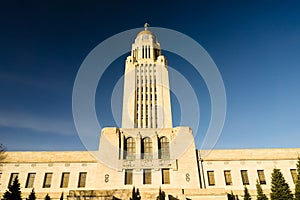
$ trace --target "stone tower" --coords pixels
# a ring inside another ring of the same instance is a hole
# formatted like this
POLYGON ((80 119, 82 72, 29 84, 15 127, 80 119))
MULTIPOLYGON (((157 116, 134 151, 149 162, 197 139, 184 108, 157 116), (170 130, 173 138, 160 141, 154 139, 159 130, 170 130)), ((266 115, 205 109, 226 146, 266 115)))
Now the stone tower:
POLYGON ((172 120, 170 100, 169 80, 168 73, 167 60, 161 53, 161 49, 156 37, 152 32, 148 30, 148 23, 145 24, 145 29, 138 34, 132 46, 131 55, 127 57, 126 62, 124 78, 124 93, 123 102, 122 125, 123 128, 172 128, 172 120))
POLYGON ((172 121, 168 69, 166 58, 162 55, 161 48, 156 37, 148 28, 148 24, 145 24, 144 30, 138 33, 132 45, 131 53, 127 58, 125 64, 123 105, 122 122, 122 127, 118 128, 103 128, 101 134, 99 150, 99 156, 108 168, 102 168, 98 170, 110 175, 110 181, 103 186, 103 189, 110 189, 116 187, 120 189, 129 189, 134 185, 142 190, 146 189, 155 195, 159 186, 165 189, 183 188, 187 189, 200 188, 200 184, 194 140, 192 129, 188 127, 172 127, 172 121))

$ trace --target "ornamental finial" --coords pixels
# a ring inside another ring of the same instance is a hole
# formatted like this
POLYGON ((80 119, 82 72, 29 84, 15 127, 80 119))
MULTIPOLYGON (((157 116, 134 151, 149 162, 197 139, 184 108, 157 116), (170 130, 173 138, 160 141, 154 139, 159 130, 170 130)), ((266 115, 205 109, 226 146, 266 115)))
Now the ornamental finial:
POLYGON ((148 29, 150 25, 147 23, 146 24, 145 22, 144 27, 146 31, 148 29))

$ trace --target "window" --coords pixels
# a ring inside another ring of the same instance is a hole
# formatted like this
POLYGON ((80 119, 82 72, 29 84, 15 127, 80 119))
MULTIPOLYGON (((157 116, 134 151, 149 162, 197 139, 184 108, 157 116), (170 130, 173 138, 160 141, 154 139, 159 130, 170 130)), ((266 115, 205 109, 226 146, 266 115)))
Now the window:
POLYGON ((125 154, 125 158, 131 160, 135 159, 135 142, 134 138, 130 137, 125 140, 125 144, 124 148, 125 148, 124 152, 125 154))
POLYGON ((168 138, 164 137, 163 137, 159 139, 159 159, 168 159, 170 158, 169 147, 169 142, 168 138))
POLYGON ((226 170, 224 171, 225 183, 227 185, 232 185, 232 179, 230 170, 226 170))
POLYGON ((214 171, 207 171, 208 181, 209 186, 214 186, 215 184, 214 171))
POLYGON ((152 180, 151 169, 144 169, 143 172, 143 184, 151 184, 152 180))
POLYGON ((133 170, 129 169, 128 169, 126 170, 125 171, 125 185, 132 185, 133 181, 133 170))
POLYGON ((60 188, 67 188, 68 186, 70 173, 68 172, 63 172, 62 175, 61 181, 60 188))
POLYGON ((86 180, 87 172, 80 172, 79 174, 78 187, 85 187, 86 183, 86 180))
POLYGON ((259 180, 260 184, 266 184, 266 178, 265 180, 264 170, 257 170, 259 180))
POLYGON ((9 182, 9 186, 11 186, 16 178, 18 178, 18 175, 20 174, 16 173, 11 173, 10 179, 9 182))
POLYGON ((247 170, 241 170, 241 176, 243 184, 244 185, 249 185, 249 180, 247 170))
POLYGON ((27 179, 26 183, 25 188, 33 188, 35 177, 36 173, 28 173, 27 179))
POLYGON ((162 169, 162 184, 170 184, 170 176, 169 169, 162 169))
POLYGON ((292 169, 290 170, 293 181, 294 185, 296 183, 297 179, 297 173, 296 169, 292 169))
POLYGON ((52 177, 52 173, 45 173, 44 181, 43 186, 43 188, 50 188, 51 186, 52 177))
POLYGON ((148 138, 144 138, 142 141, 142 159, 152 159, 152 141, 151 139, 147 137, 148 138))

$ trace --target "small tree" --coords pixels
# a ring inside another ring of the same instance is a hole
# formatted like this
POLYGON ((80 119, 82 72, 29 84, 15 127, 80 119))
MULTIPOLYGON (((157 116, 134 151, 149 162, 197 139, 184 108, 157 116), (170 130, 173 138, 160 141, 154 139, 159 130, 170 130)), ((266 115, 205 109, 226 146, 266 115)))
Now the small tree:
POLYGON ((51 200, 50 196, 48 194, 45 196, 45 200, 51 200))
POLYGON ((19 177, 16 177, 13 182, 13 184, 8 186, 8 190, 4 193, 3 198, 5 200, 22 200, 21 196, 20 185, 18 178, 19 177))
POLYGON ((132 198, 131 196, 130 200, 140 200, 141 198, 138 187, 136 191, 134 186, 132 192, 132 198))
POLYGON ((231 190, 231 194, 227 193, 227 196, 228 200, 239 200, 237 195, 234 195, 232 191, 231 190))
POLYGON ((157 200, 165 200, 165 192, 160 189, 162 188, 159 188, 159 197, 158 195, 157 200))
POLYGON ((268 200, 267 196, 264 194, 260 184, 258 180, 256 182, 257 196, 257 200, 268 200))
POLYGON ((275 168, 273 171, 271 178, 271 195, 270 193, 271 200, 293 200, 293 196, 288 184, 286 182, 280 170, 275 168))
POLYGON ((29 197, 25 199, 27 200, 36 200, 36 196, 34 190, 33 188, 29 196, 27 196, 29 197))
POLYGON ((300 157, 298 157, 298 161, 296 167, 297 165, 297 180, 295 184, 295 200, 300 200, 300 157))
POLYGON ((251 200, 251 197, 248 190, 246 186, 244 188, 244 200, 251 200))
POLYGON ((2 144, 0 144, 0 162, 2 162, 6 157, 6 147, 2 144))

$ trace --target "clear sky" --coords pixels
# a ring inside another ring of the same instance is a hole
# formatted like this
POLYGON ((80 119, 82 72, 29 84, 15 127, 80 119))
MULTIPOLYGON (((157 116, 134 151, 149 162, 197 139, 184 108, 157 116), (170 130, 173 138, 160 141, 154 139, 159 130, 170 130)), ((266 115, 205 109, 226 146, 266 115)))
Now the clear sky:
MULTIPOLYGON (((223 78, 227 96, 227 116, 223 131, 215 148, 258 148, 281 147, 300 147, 300 2, 296 1, 199 1, 192 2, 184 1, 135 1, 105 1, 23 1, 5 0, 0 3, 0 142, 7 146, 8 150, 84 150, 75 128, 72 115, 72 89, 77 72, 82 62, 91 50, 104 40, 113 35, 129 29, 141 27, 146 21, 152 26, 177 30, 193 38, 205 48, 216 64, 223 78)), ((201 77, 196 75, 186 61, 168 52, 163 52, 167 57, 169 64, 185 76, 190 82, 196 92, 201 106, 200 137, 196 142, 199 148, 210 118, 209 94, 201 77)), ((105 126, 116 126, 110 110, 110 97, 114 86, 124 71, 125 54, 115 61, 107 70, 101 80, 107 87, 97 89, 96 108, 99 120, 105 126)), ((174 126, 180 125, 177 99, 172 95, 174 126)))

